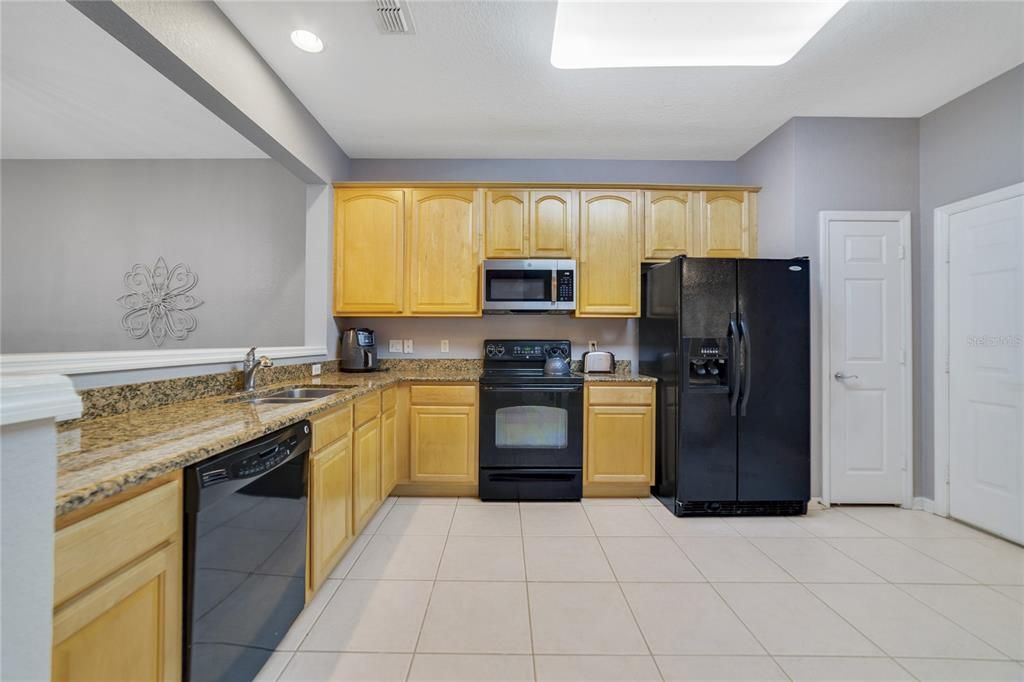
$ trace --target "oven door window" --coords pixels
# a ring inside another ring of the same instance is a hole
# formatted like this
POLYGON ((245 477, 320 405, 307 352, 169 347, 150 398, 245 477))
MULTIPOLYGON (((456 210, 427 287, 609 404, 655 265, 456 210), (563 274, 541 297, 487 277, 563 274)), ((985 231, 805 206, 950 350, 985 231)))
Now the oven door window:
POLYGON ((485 284, 487 301, 512 301, 535 302, 551 301, 552 295, 552 273, 548 270, 492 270, 485 273, 486 280, 485 284))
POLYGON ((500 449, 563 449, 567 447, 568 439, 568 411, 562 408, 530 405, 523 405, 500 408, 495 411, 495 446, 500 449))

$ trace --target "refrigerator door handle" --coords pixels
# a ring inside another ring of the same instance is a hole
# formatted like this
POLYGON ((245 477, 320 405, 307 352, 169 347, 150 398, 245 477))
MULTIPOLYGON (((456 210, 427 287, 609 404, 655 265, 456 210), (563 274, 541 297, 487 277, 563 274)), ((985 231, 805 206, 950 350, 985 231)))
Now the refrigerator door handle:
POLYGON ((746 411, 750 396, 752 377, 752 354, 749 329, 745 321, 741 318, 739 323, 740 333, 740 337, 743 348, 743 386, 740 404, 740 416, 746 416, 746 411))
POLYGON ((738 335, 737 323, 733 315, 730 316, 728 334, 729 352, 728 385, 731 416, 736 416, 740 393, 738 383, 739 364, 738 360, 736 339, 738 335))

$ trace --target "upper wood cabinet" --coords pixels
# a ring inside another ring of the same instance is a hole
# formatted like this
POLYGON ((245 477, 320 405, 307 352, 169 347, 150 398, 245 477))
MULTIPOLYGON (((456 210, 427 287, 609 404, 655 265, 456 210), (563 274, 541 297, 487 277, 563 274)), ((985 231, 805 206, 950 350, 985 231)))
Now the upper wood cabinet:
POLYGON ((731 258, 756 256, 756 194, 751 191, 705 191, 701 193, 701 216, 700 227, 701 255, 709 257, 718 257, 731 258))
POLYGON ((562 258, 572 258, 575 253, 576 231, 576 212, 573 204, 574 192, 567 190, 552 191, 536 190, 530 192, 530 201, 531 207, 529 240, 531 257, 562 258))
POLYGON ((485 231, 484 240, 485 258, 524 258, 529 256, 528 232, 530 214, 529 191, 519 191, 491 190, 486 192, 485 211, 485 231))
POLYGON ((573 209, 573 192, 569 190, 496 190, 486 191, 485 211, 484 252, 486 258, 572 258, 575 252, 575 213, 573 209))
POLYGON ((678 255, 695 255, 692 245, 696 236, 695 223, 699 216, 696 206, 698 199, 695 193, 687 191, 663 190, 652 190, 644 193, 644 242, 643 260, 648 261, 661 261, 670 259, 678 255))
POLYGON ((334 305, 335 314, 365 315, 400 314, 403 310, 405 259, 405 215, 404 194, 403 190, 336 190, 335 268, 334 305))
POLYGON ((577 298, 577 317, 626 317, 639 315, 639 297, 640 285, 639 266, 638 193, 634 191, 581 191, 580 198, 579 244, 577 298))
POLYGON ((414 314, 433 314, 478 315, 480 311, 479 278, 478 213, 474 190, 440 189, 414 189, 411 193, 411 222, 409 228, 409 311, 414 314))

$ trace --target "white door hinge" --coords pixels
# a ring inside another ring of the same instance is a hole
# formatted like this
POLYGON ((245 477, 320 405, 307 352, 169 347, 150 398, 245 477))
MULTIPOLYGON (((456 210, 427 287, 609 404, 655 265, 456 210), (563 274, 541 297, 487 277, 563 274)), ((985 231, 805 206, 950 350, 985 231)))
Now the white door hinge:
POLYGON ((899 260, 904 260, 905 258, 905 248, 903 245, 899 245, 898 248, 898 256, 899 260))
POLYGON ((906 365, 907 356, 906 355, 906 350, 901 348, 900 351, 900 359, 899 361, 901 365, 906 365))

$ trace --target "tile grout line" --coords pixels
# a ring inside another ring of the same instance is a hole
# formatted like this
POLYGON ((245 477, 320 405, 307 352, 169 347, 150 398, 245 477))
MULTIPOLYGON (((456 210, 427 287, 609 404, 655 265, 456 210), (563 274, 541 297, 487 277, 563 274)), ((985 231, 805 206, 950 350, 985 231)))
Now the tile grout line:
MULTIPOLYGON (((430 583, 430 592, 424 611, 410 658, 409 667, 406 673, 405 679, 407 682, 411 675, 411 671, 414 664, 426 619, 438 581, 437 579, 453 524, 458 503, 458 498, 456 498, 456 502, 452 507, 452 512, 447 531, 444 536, 444 541, 437 565, 434 572, 434 578, 430 583)), ((448 506, 446 505, 436 505, 439 506, 448 506)))
POLYGON ((651 661, 654 665, 656 670, 663 681, 665 680, 664 674, 657 662, 652 649, 632 607, 612 563, 609 558, 601 540, 601 536, 598 536, 585 506, 581 504, 588 522, 594 532, 597 543, 606 562, 627 608, 646 648, 651 661))
POLYGON ((531 668, 534 681, 537 679, 537 658, 535 649, 529 583, 529 578, 526 559, 525 534, 523 519, 522 503, 516 501, 516 507, 519 519, 521 548, 522 549, 523 565, 524 588, 526 595, 526 602, 531 655, 531 668))

